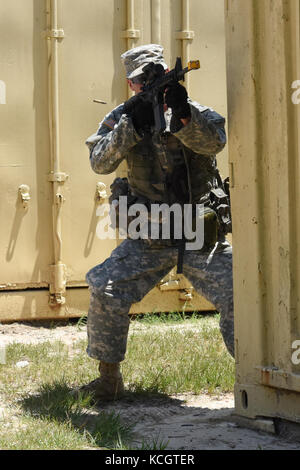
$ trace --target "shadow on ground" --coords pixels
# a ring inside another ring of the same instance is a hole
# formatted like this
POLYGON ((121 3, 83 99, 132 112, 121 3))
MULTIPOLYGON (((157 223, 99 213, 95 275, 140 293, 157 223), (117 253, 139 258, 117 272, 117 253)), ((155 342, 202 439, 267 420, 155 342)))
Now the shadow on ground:
POLYGON ((211 410, 205 407, 189 406, 187 409, 184 397, 176 398, 153 390, 145 390, 141 392, 135 392, 127 391, 123 398, 115 402, 100 402, 94 403, 90 397, 82 397, 76 398, 71 395, 71 388, 64 382, 51 384, 44 384, 35 395, 26 396, 21 399, 21 406, 26 414, 37 419, 44 419, 61 423, 68 423, 71 427, 84 434, 88 432, 92 439, 92 444, 99 448, 121 448, 161 450, 168 447, 170 439, 181 439, 187 436, 194 426, 192 420, 208 420, 215 423, 230 419, 232 408, 211 410), (158 428, 159 423, 165 423, 167 427, 168 419, 171 423, 167 431, 163 436, 158 428), (180 424, 176 426, 176 420, 180 420, 180 424), (210 411, 211 417, 206 416, 210 411))

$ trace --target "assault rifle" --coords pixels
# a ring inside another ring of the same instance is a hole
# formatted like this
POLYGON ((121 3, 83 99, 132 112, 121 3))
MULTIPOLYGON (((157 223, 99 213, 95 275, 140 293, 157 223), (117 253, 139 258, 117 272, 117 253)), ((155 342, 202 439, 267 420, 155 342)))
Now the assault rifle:
POLYGON ((181 58, 177 56, 175 67, 170 72, 165 73, 164 67, 160 64, 156 64, 152 62, 146 65, 143 69, 143 74, 144 78, 142 90, 140 93, 132 97, 126 102, 126 106, 129 111, 133 110, 134 106, 141 100, 147 102, 151 102, 153 106, 154 118, 155 123, 154 128, 157 131, 163 131, 166 127, 164 115, 164 93, 167 87, 179 81, 184 81, 184 75, 191 70, 195 70, 200 68, 200 61, 198 60, 188 62, 188 66, 183 69, 181 58))

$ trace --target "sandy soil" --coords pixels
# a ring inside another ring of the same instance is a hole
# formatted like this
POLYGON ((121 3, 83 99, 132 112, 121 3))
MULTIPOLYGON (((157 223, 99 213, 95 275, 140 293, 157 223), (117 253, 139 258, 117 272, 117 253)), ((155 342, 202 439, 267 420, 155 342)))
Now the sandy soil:
MULTIPOLYGON (((172 450, 188 450, 205 449, 209 450, 258 449, 270 450, 299 449, 300 443, 290 439, 285 439, 276 435, 245 428, 238 423, 234 415, 234 398, 232 393, 219 396, 185 394, 167 397, 158 397, 145 399, 127 396, 118 402, 111 404, 105 404, 98 409, 113 410, 119 413, 125 421, 135 423, 136 442, 161 442, 168 443, 166 448, 172 450)), ((19 342, 29 344, 35 344, 45 341, 61 341, 73 347, 77 341, 86 338, 86 326, 81 326, 80 330, 74 325, 61 323, 51 327, 48 322, 42 323, 14 323, 4 325, 0 324, 0 347, 13 342, 19 342)))

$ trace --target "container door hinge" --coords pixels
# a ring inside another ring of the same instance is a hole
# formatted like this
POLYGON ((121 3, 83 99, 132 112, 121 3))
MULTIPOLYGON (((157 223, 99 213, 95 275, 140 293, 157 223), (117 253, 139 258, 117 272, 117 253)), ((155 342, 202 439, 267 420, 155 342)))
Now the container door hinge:
POLYGON ((121 37, 127 39, 131 39, 140 38, 140 30, 132 29, 128 29, 121 32, 121 37))
POLYGON ((180 288, 180 283, 178 279, 172 279, 170 280, 169 280, 160 284, 159 287, 160 290, 162 291, 166 291, 179 290, 180 288))
POLYGON ((59 172, 53 173, 55 172, 50 172, 48 175, 48 181, 51 182, 57 182, 61 183, 66 181, 67 180, 69 175, 63 172, 59 172))
POLYGON ((189 287, 189 288, 182 289, 179 294, 179 300, 183 301, 188 302, 192 301, 193 297, 193 287, 189 287))
POLYGON ((194 31, 188 30, 184 30, 186 31, 180 31, 175 33, 175 39, 182 40, 193 40, 195 36, 195 35, 194 31))
POLYGON ((42 32, 42 37, 46 38, 47 39, 63 39, 65 36, 64 30, 62 29, 50 29, 52 30, 47 30, 42 32))
POLYGON ((159 289, 162 291, 178 291, 179 295, 179 300, 187 302, 192 300, 193 298, 193 288, 186 280, 183 276, 180 276, 176 279, 170 279, 161 283, 160 282, 159 289))

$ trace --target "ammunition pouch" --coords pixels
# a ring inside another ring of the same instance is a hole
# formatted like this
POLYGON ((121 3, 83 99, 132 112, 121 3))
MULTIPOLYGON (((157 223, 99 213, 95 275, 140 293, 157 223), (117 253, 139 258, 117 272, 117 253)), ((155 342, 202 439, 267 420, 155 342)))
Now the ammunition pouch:
POLYGON ((214 246, 218 240, 219 224, 218 218, 216 212, 212 208, 204 206, 198 215, 199 218, 204 217, 204 248, 209 248, 214 246))
MULTIPOLYGON (((111 206, 111 215, 114 210, 114 217, 111 216, 111 226, 113 228, 126 230, 131 222, 136 217, 128 217, 128 210, 130 206, 136 203, 143 203, 151 214, 151 204, 148 199, 139 197, 132 195, 127 178, 116 178, 110 187, 111 191, 111 195, 109 198, 109 202, 111 206), (119 207, 120 209, 119 200, 120 196, 127 196, 127 219, 125 220, 120 218, 119 207), (122 219, 127 224, 125 228, 120 225, 122 219)), ((194 204, 192 208, 192 214, 191 219, 192 225, 191 229, 195 234, 198 227, 199 218, 204 220, 204 248, 213 247, 218 240, 220 228, 219 218, 216 212, 211 206, 199 205, 194 204)), ((166 239, 162 238, 161 231, 164 221, 161 220, 160 234, 158 239, 151 239, 150 234, 151 233, 150 229, 148 230, 149 236, 148 243, 153 246, 160 245, 164 246, 168 245, 177 246, 182 241, 175 238, 174 233, 175 223, 172 212, 170 215, 170 239, 166 239)), ((150 215, 148 222, 150 227, 151 219, 150 215)), ((182 203, 182 214, 184 213, 182 203)), ((220 204, 218 204, 218 208, 220 209, 220 204)), ((221 193, 219 193, 219 197, 221 197, 221 193)), ((188 241, 193 242, 193 240, 188 241)))
MULTIPOLYGON (((128 216, 128 209, 131 205, 135 203, 137 198, 132 195, 130 191, 129 183, 127 178, 123 178, 117 177, 110 186, 111 192, 109 199, 109 203, 111 207, 110 211, 111 221, 111 227, 115 229, 120 229, 120 215, 119 208, 120 210, 119 200, 120 196, 127 196, 127 218, 128 216), (114 216, 112 216, 112 211, 114 211, 114 216)), ((134 218, 130 218, 130 220, 127 220, 127 228, 129 223, 134 218)))
POLYGON ((224 239, 227 234, 232 232, 232 227, 231 212, 230 203, 229 182, 229 178, 226 178, 222 183, 222 187, 220 186, 211 190, 210 193, 210 202, 209 207, 213 209, 217 215, 218 219, 219 227, 219 235, 220 239, 224 239))

